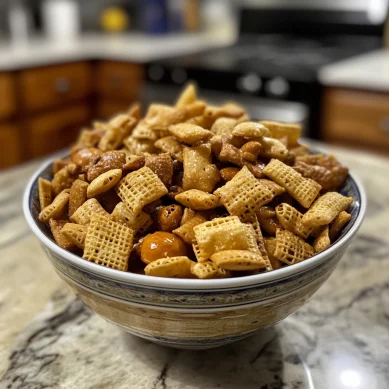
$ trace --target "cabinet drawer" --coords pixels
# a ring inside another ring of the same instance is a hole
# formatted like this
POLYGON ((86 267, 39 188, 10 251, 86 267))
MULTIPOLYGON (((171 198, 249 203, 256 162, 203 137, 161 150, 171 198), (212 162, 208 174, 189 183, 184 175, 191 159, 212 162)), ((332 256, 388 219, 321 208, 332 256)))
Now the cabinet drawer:
POLYGON ((0 159, 0 169, 8 167, 22 162, 23 158, 22 145, 21 141, 22 135, 19 127, 13 125, 7 124, 2 124, 0 127, 0 142, 1 146, 0 159))
POLYGON ((106 120, 119 113, 126 112, 130 108, 131 104, 132 103, 128 100, 120 100, 116 101, 111 99, 102 99, 98 102, 97 107, 97 116, 99 120, 106 120))
POLYGON ((28 127, 29 139, 29 157, 36 157, 50 153, 67 146, 75 140, 81 128, 89 123, 90 119, 90 111, 87 105, 80 105, 80 106, 62 109, 57 110, 51 113, 40 115, 30 120, 28 127))
POLYGON ((0 73, 0 119, 5 118, 15 113, 16 109, 16 103, 14 85, 14 81, 11 73, 0 73))
POLYGON ((101 95, 127 99, 137 99, 139 96, 143 81, 143 69, 142 65, 117 62, 109 62, 105 61, 97 64, 96 75, 96 80, 98 92, 101 95))
POLYGON ((339 142, 362 146, 389 151, 389 94, 382 94, 378 93, 334 88, 325 90, 323 112, 323 136, 324 140, 332 142, 339 142))
POLYGON ((91 93, 92 77, 90 65, 83 62, 81 63, 75 63, 28 70, 23 71, 20 76, 20 83, 24 108, 30 111, 33 111, 69 102, 86 97, 91 93))

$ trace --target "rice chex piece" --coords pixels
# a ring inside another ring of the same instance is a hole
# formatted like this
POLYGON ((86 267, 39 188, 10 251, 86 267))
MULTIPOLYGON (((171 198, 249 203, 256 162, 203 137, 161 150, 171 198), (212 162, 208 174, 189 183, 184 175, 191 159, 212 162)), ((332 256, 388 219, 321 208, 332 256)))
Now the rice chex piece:
POLYGON ((99 214, 108 217, 110 216, 95 198, 92 198, 83 203, 82 206, 77 209, 70 218, 71 221, 77 224, 88 225, 90 222, 92 215, 99 214))
POLYGON ((208 262, 198 263, 194 263, 191 268, 191 270, 192 274, 198 278, 203 279, 217 278, 220 268, 214 263, 210 261, 206 261, 208 262))
POLYGON ((350 221, 352 217, 351 214, 350 214, 345 211, 341 211, 335 218, 331 223, 329 227, 329 236, 332 243, 337 237, 340 233, 345 225, 350 221))
POLYGON ((328 225, 327 225, 316 238, 313 243, 313 247, 316 253, 318 253, 330 247, 331 243, 329 236, 329 229, 328 225))
POLYGON ((215 253, 211 256, 211 260, 218 266, 224 269, 234 271, 242 271, 258 269, 265 268, 266 264, 259 252, 255 253, 247 250, 226 250, 215 253))
POLYGON ((128 210, 126 206, 123 202, 119 202, 115 207, 111 215, 114 221, 121 223, 126 225, 133 230, 135 234, 139 233, 143 233, 153 224, 152 219, 150 215, 142 211, 138 215, 134 215, 128 210))
POLYGON ((70 240, 68 238, 64 233, 63 235, 63 229, 66 224, 68 224, 68 221, 64 220, 60 220, 50 219, 49 223, 51 231, 53 235, 55 241, 61 248, 72 251, 76 248, 75 244, 70 240))
POLYGON ((66 223, 63 227, 61 231, 62 235, 66 237, 68 240, 78 247, 82 249, 84 249, 85 245, 85 240, 88 226, 72 223, 66 223))

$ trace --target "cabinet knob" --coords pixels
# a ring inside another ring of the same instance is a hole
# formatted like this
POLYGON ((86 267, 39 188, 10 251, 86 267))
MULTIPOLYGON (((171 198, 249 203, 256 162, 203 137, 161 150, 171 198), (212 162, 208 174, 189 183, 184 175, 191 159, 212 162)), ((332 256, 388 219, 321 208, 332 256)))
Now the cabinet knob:
POLYGON ((380 120, 379 127, 383 132, 388 133, 389 133, 389 116, 385 116, 380 120))
POLYGON ((61 77, 60 77, 55 80, 54 85, 55 91, 61 94, 64 94, 69 92, 71 87, 70 82, 67 78, 61 77))

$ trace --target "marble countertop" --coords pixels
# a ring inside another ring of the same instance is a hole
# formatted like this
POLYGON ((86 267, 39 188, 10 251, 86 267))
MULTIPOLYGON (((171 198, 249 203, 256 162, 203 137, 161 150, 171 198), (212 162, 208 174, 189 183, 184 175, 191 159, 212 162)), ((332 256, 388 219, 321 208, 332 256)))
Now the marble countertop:
POLYGON ((67 41, 58 41, 45 38, 32 39, 31 41, 14 45, 8 42, 0 43, 0 71, 15 70, 27 67, 46 65, 64 62, 94 59, 129 61, 143 63, 159 59, 169 58, 179 55, 190 54, 228 45, 233 44, 234 38, 230 36, 206 33, 186 34, 172 34, 161 36, 155 36, 137 33, 122 35, 83 35, 78 39, 67 41))
POLYGON ((180 351, 155 345, 127 334, 101 319, 73 297, 55 273, 37 241, 28 228, 22 214, 21 199, 26 181, 40 163, 35 162, 2 172, 0 176, 0 376, 0 388, 59 389, 118 389, 131 388, 154 389, 242 389, 389 389, 389 222, 389 194, 387 182, 389 175, 389 160, 371 155, 338 149, 330 149, 362 179, 368 194, 368 210, 365 222, 332 276, 304 307, 281 323, 246 340, 222 348, 206 351, 180 351))
POLYGON ((375 51, 326 66, 321 69, 319 73, 319 79, 322 84, 326 86, 333 86, 354 88, 385 92, 389 92, 389 49, 384 49, 375 51))

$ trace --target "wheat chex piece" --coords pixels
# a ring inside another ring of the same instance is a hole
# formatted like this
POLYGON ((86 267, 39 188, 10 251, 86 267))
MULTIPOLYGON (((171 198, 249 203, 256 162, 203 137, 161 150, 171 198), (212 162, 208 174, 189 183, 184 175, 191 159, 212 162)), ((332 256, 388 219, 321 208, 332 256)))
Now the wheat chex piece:
POLYGON ((288 145, 291 147, 298 145, 298 140, 301 136, 302 128, 300 124, 296 124, 284 123, 272 121, 260 121, 260 123, 270 130, 270 137, 278 139, 282 138, 286 136, 288 139, 288 145))
POLYGON ((214 134, 210 131, 196 125, 188 123, 179 123, 169 127, 169 132, 175 137, 182 142, 191 145, 207 142, 214 134))
POLYGON ((284 193, 285 192, 285 188, 270 180, 263 178, 264 179, 260 179, 259 182, 264 185, 270 190, 272 191, 274 197, 275 197, 284 193))
POLYGON ((242 271, 258 269, 265 268, 266 264, 259 252, 255 253, 247 250, 225 250, 214 253, 211 257, 211 261, 221 268, 232 271, 242 271))
POLYGON ((192 278, 191 268, 193 263, 188 257, 184 256, 179 256, 175 257, 171 257, 158 259, 152 262, 146 266, 144 270, 146 275, 159 277, 180 278, 192 278))
POLYGON ((241 215, 245 213, 254 213, 262 206, 270 202, 274 198, 272 191, 268 189, 268 187, 260 183, 249 170, 245 165, 234 177, 223 186, 215 191, 214 194, 220 198, 222 203, 231 215, 241 215))
POLYGON ((68 203, 69 199, 69 189, 65 189, 55 197, 54 201, 49 205, 42 210, 39 215, 39 220, 44 222, 48 222, 49 220, 53 218, 57 218, 61 215, 68 203))
POLYGON ((133 230, 122 224, 115 222, 111 219, 99 214, 93 214, 86 234, 83 258, 91 262, 107 267, 123 271, 128 271, 128 262, 131 251, 133 247, 133 230))
POLYGON ((132 214, 138 215, 144 206, 154 201, 167 194, 168 190, 155 173, 149 167, 144 167, 129 174, 121 180, 117 186, 117 193, 132 214))
POLYGON ((327 192, 322 196, 318 198, 307 212, 303 215, 302 222, 305 226, 315 227, 330 224, 340 212, 347 210, 353 201, 353 197, 346 197, 336 192, 327 192))
MULTIPOLYGON (((186 222, 176 229, 172 231, 173 233, 182 239, 185 243, 190 244, 194 244, 196 240, 195 238, 195 234, 193 228, 198 225, 207 221, 207 219, 200 214, 195 212, 194 216, 187 220, 186 222)), ((188 209, 187 207, 185 210, 188 209)))
POLYGON ((312 245, 316 253, 323 251, 329 247, 330 247, 331 243, 329 235, 329 226, 327 225, 320 233, 315 239, 312 245))
POLYGON ((304 207, 309 208, 321 190, 321 186, 314 181, 303 177, 291 167, 276 159, 271 159, 271 161, 267 164, 263 170, 264 174, 269 177, 278 184, 284 187, 288 193, 304 207))
POLYGON ((274 238, 264 238, 264 242, 265 248, 267 252, 268 257, 274 271, 275 270, 281 268, 281 261, 278 260, 274 255, 276 247, 276 239, 274 238))
POLYGON ((287 265, 291 265, 304 260, 311 257, 315 254, 313 247, 307 243, 302 239, 295 235, 291 232, 286 230, 278 229, 276 233, 276 247, 274 255, 277 259, 287 264, 287 265))
POLYGON ((175 200, 185 206, 193 210, 197 211, 208 210, 213 209, 219 206, 218 197, 212 194, 207 193, 196 189, 192 189, 182 192, 175 196, 175 200))
POLYGON ((71 223, 66 223, 63 227, 61 231, 62 235, 72 243, 81 249, 84 249, 85 245, 85 241, 87 230, 87 226, 71 223))
POLYGON ((261 138, 269 134, 269 130, 263 125, 257 122, 244 122, 235 126, 232 132, 233 135, 239 137, 243 137, 247 139, 256 139, 261 138))
POLYGON ((90 223, 92 215, 99 214, 106 217, 110 216, 95 198, 92 198, 83 203, 71 216, 70 219, 73 223, 84 225, 88 225, 90 223))
POLYGON ((66 224, 68 224, 68 220, 60 220, 50 219, 49 223, 51 231, 53 235, 55 242, 62 248, 68 250, 74 250, 77 246, 70 240, 68 238, 64 233, 63 235, 63 229, 66 224))
POLYGON ((40 209, 42 210, 52 203, 52 187, 50 181, 47 180, 40 177, 39 176, 38 185, 38 191, 39 195, 40 209))
POLYGON ((72 184, 72 187, 70 188, 69 207, 69 217, 72 216, 75 211, 86 201, 87 201, 87 193, 88 183, 82 180, 78 179, 72 184))
POLYGON ((261 141, 262 147, 263 145, 263 151, 259 154, 262 156, 270 158, 275 158, 280 160, 284 160, 287 158, 288 154, 288 150, 287 148, 280 140, 272 138, 267 137, 263 137, 261 141))
POLYGON ((184 148, 181 143, 172 136, 167 136, 157 140, 155 143, 155 147, 166 153, 168 153, 174 158, 181 162, 183 162, 183 150, 184 148))
POLYGON ((345 211, 341 211, 335 218, 331 223, 329 227, 329 236, 332 243, 338 236, 342 230, 345 225, 350 221, 352 217, 351 214, 350 214, 345 211))
POLYGON ((120 201, 115 207, 111 215, 114 221, 124 224, 133 230, 135 234, 140 233, 144 233, 153 223, 152 219, 150 215, 142 211, 138 214, 134 215, 129 211, 124 203, 120 201))
POLYGON ((275 209, 277 218, 281 225, 284 229, 290 231, 304 239, 308 239, 308 236, 312 235, 316 228, 305 226, 302 222, 303 213, 301 213, 295 208, 289 204, 285 203, 280 203, 275 209))
POLYGON ((196 240, 195 246, 198 245, 198 252, 194 251, 199 262, 203 262, 211 257, 212 254, 219 251, 228 250, 248 250, 253 248, 253 244, 247 232, 246 225, 240 221, 238 217, 234 216, 228 216, 230 217, 216 218, 198 225, 193 228, 196 240))
POLYGON ((87 197, 90 198, 95 197, 110 190, 112 188, 119 182, 122 176, 122 169, 112 169, 100 175, 93 180, 89 185, 87 189, 87 197))
POLYGON ((182 108, 190 104, 194 103, 197 99, 197 93, 196 86, 192 83, 188 83, 185 87, 179 96, 175 104, 176 109, 177 108, 182 108))

